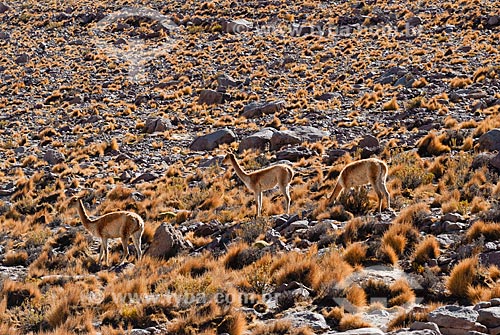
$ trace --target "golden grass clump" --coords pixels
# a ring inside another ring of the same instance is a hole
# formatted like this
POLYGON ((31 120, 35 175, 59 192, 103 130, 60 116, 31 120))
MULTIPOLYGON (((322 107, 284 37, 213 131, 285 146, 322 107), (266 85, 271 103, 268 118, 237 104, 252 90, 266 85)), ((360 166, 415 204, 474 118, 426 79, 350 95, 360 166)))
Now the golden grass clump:
POLYGON ((422 156, 430 155, 433 156, 438 156, 445 153, 449 153, 451 150, 451 148, 443 143, 443 141, 446 137, 446 134, 438 135, 435 131, 431 131, 424 137, 419 140, 416 145, 418 148, 418 154, 422 156))
POLYGON ((366 293, 363 288, 357 285, 353 285, 345 289, 347 290, 346 294, 346 299, 353 305, 357 307, 362 307, 366 306, 367 302, 367 297, 366 293))
POLYGON ((416 297, 408 282, 404 279, 399 279, 390 286, 391 297, 388 302, 389 307, 395 306, 399 306, 408 305, 414 302, 416 297))
POLYGON ((434 259, 438 257, 440 253, 439 244, 434 236, 430 235, 422 240, 416 247, 412 257, 413 261, 418 264, 423 265, 430 259, 434 259))
POLYGON ((353 266, 360 264, 365 260, 367 252, 368 247, 364 244, 359 242, 355 243, 353 243, 349 245, 348 245, 343 254, 343 259, 348 263, 353 266))
POLYGON ((474 223, 467 231, 466 236, 467 241, 471 242, 481 237, 484 237, 485 241, 495 241, 500 239, 500 226, 498 223, 490 222, 486 222, 479 220, 474 223))
POLYGON ((355 329, 372 327, 373 326, 369 323, 363 320, 359 315, 349 314, 345 314, 342 318, 339 323, 339 330, 342 331, 346 331, 355 329))
POLYGON ((382 110, 387 111, 395 111, 400 109, 398 108, 400 108, 398 103, 396 97, 394 97, 389 101, 387 102, 382 105, 382 110))
POLYGON ((469 288, 473 283, 477 276, 478 272, 478 258, 468 258, 459 262, 452 270, 446 282, 446 287, 451 293, 453 295, 460 298, 466 297, 468 293, 469 288))

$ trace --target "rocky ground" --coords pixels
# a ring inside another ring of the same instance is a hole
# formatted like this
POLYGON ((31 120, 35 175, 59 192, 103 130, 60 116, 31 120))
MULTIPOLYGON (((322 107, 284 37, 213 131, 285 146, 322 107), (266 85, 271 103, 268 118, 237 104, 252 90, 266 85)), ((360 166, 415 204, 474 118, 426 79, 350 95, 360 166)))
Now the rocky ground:
POLYGON ((116 0, 91 2, 29 1, 0 3, 0 332, 8 334, 122 333, 127 330, 135 334, 500 334, 500 234, 499 221, 500 121, 500 1, 359 1, 337 2, 293 1, 132 2, 116 0), (121 243, 113 240, 109 267, 96 263, 100 242, 85 230, 69 198, 79 194, 92 216, 117 210, 135 211, 146 220, 142 246, 147 255, 141 260, 120 265, 121 243), (255 201, 231 169, 221 163, 226 151, 234 151, 245 169, 253 170, 279 161, 294 166, 291 214, 284 214, 283 198, 277 191, 265 192, 262 218, 255 218, 255 201), (370 187, 344 193, 336 205, 325 200, 343 166, 350 161, 375 156, 388 162, 391 208, 378 213, 375 194, 370 187))

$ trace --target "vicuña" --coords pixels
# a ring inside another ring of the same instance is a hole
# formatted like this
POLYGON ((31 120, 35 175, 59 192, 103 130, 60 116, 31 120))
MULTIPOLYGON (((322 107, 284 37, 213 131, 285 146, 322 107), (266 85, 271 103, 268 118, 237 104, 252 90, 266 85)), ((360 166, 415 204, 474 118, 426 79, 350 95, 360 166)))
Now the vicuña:
POLYGON ((289 166, 284 164, 273 165, 266 168, 251 172, 245 172, 238 163, 234 154, 228 153, 224 158, 223 163, 232 165, 237 175, 243 182, 254 194, 256 201, 257 211, 256 215, 261 217, 262 205, 262 193, 267 190, 271 189, 278 185, 285 198, 286 210, 287 214, 289 213, 291 200, 289 187, 295 171, 289 166))
POLYGON ((352 188, 368 184, 372 185, 378 197, 379 212, 382 211, 383 198, 387 198, 387 208, 390 208, 390 195, 386 186, 386 181, 388 173, 388 168, 386 163, 379 159, 375 158, 369 158, 350 163, 343 168, 338 178, 337 183, 329 199, 330 200, 337 200, 340 194, 344 190, 348 190, 352 188))
POLYGON ((121 238, 121 242, 123 247, 124 253, 121 263, 124 263, 129 254, 128 249, 129 238, 132 237, 133 242, 137 251, 137 259, 141 259, 142 255, 141 246, 141 239, 144 229, 144 221, 138 214, 127 211, 119 211, 111 212, 94 219, 91 219, 87 214, 82 201, 80 197, 73 197, 69 204, 76 205, 83 225, 92 235, 101 238, 102 243, 99 256, 98 263, 102 262, 103 255, 107 266, 108 262, 108 239, 113 238, 121 238))

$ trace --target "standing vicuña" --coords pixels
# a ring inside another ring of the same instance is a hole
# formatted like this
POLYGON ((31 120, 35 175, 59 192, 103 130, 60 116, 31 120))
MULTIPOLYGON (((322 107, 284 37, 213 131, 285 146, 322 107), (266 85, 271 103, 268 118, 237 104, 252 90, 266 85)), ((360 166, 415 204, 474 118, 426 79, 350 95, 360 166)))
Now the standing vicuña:
POLYGON ((388 173, 388 168, 386 163, 376 158, 369 158, 350 163, 343 168, 338 178, 337 183, 329 199, 330 200, 336 200, 342 191, 367 184, 371 184, 373 187, 378 197, 379 213, 382 209, 383 198, 387 198, 387 208, 390 208, 390 195, 386 186, 386 181, 388 173))
POLYGON ((113 238, 121 238, 121 242, 123 247, 124 253, 121 263, 124 263, 129 253, 128 248, 129 239, 131 236, 137 252, 137 258, 141 259, 142 255, 141 246, 141 239, 144 229, 144 221, 138 214, 127 211, 119 211, 111 212, 94 219, 88 217, 81 198, 73 197, 69 204, 76 204, 83 226, 94 236, 101 238, 102 242, 98 262, 101 262, 104 254, 106 266, 108 263, 108 239, 113 238))
POLYGON ((243 182, 254 194, 256 200, 257 210, 257 216, 261 216, 262 206, 262 192, 274 188, 277 184, 285 197, 286 209, 287 214, 289 213, 291 200, 289 188, 292 179, 294 175, 293 169, 290 166, 282 164, 273 165, 263 169, 247 173, 241 167, 237 161, 235 155, 229 152, 225 157, 223 161, 224 165, 230 163, 238 176, 243 182))

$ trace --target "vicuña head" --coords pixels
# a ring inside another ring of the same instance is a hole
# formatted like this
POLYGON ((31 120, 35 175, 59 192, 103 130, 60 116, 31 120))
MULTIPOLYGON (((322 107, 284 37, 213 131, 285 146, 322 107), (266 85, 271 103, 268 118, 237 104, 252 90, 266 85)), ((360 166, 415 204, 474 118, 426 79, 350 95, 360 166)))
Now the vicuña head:
POLYGON ((228 153, 223 160, 223 164, 231 164, 235 170, 237 175, 254 195, 255 197, 257 210, 256 211, 256 216, 261 216, 262 206, 262 193, 267 190, 271 189, 278 185, 285 198, 286 209, 287 215, 289 212, 291 199, 289 190, 291 181, 294 175, 294 171, 290 166, 283 164, 274 165, 252 172, 246 172, 242 169, 233 153, 228 153))
POLYGON ((88 216, 85 209, 81 198, 75 196, 70 199, 70 205, 77 207, 80 218, 84 227, 93 235, 100 238, 102 242, 98 262, 102 262, 103 255, 107 266, 108 262, 108 239, 113 238, 121 238, 124 254, 121 263, 124 263, 129 254, 128 249, 129 238, 132 237, 133 242, 137 251, 137 259, 141 259, 142 255, 141 246, 141 239, 144 229, 144 221, 138 214, 127 211, 119 211, 111 212, 93 219, 88 216))
POLYGON ((329 200, 337 200, 341 192, 356 187, 368 184, 372 185, 378 197, 379 212, 382 212, 382 202, 385 197, 387 200, 387 208, 390 209, 390 195, 386 186, 386 181, 388 173, 388 168, 386 163, 376 158, 369 158, 360 160, 350 163, 343 168, 337 180, 337 183, 332 193, 329 198, 329 200))

